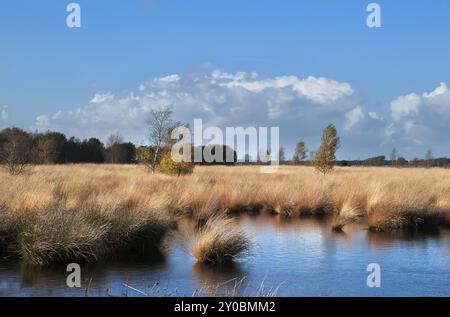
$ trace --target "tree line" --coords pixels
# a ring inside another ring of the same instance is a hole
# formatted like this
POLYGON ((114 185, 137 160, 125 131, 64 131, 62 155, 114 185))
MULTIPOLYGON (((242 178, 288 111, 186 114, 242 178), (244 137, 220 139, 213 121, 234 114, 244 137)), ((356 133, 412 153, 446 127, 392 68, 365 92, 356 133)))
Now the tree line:
MULTIPOLYGON (((145 165, 153 174, 157 170, 176 175, 191 173, 194 165, 193 160, 189 162, 175 162, 171 156, 171 149, 176 141, 171 138, 172 131, 177 127, 183 126, 189 128, 187 124, 172 121, 172 108, 169 106, 151 111, 147 124, 149 146, 137 146, 130 142, 124 142, 121 136, 117 133, 109 135, 105 145, 98 138, 92 138, 81 140, 74 137, 67 138, 63 133, 50 131, 30 133, 22 129, 14 127, 0 131, 0 164, 7 168, 11 174, 20 174, 28 164, 102 163, 125 164, 135 163, 145 165)), ((377 156, 362 160, 348 161, 344 160, 338 161, 335 155, 340 143, 336 127, 330 123, 323 131, 319 148, 314 152, 309 152, 303 140, 299 140, 296 145, 291 160, 286 160, 284 147, 279 149, 279 160, 281 164, 304 165, 313 165, 321 174, 326 174, 333 170, 335 165, 346 166, 383 166, 406 167, 442 167, 450 166, 450 159, 444 158, 434 158, 432 150, 428 150, 424 159, 415 158, 408 162, 394 147, 388 161, 385 156, 377 156)), ((218 147, 222 147, 223 159, 219 162, 208 162, 203 158, 198 164, 208 165, 215 164, 233 165, 238 163, 236 150, 224 145, 208 145, 206 150, 213 154, 218 147), (235 159, 231 162, 227 162, 226 157, 230 151, 235 159)), ((248 154, 241 164, 259 164, 250 162, 248 154)), ((191 145, 191 153, 194 153, 195 146, 191 145)), ((206 149, 203 145, 201 152, 206 149)))
POLYGON ((106 146, 97 138, 91 138, 83 140, 73 137, 67 138, 63 133, 50 131, 43 133, 30 133, 19 128, 12 127, 0 131, 0 158, 3 163, 14 160, 29 164, 53 164, 76 163, 102 163, 106 162, 115 163, 131 163, 135 155, 136 149, 135 145, 129 142, 123 142, 119 135, 111 135, 108 139, 106 146))
POLYGON ((292 159, 289 161, 286 160, 284 154, 285 150, 281 147, 280 152, 280 162, 285 164, 300 165, 313 165, 321 172, 325 174, 332 170, 334 165, 343 166, 364 166, 368 167, 383 166, 388 166, 401 168, 404 167, 423 167, 427 168, 438 167, 450 167, 450 158, 443 157, 435 158, 431 149, 427 150, 423 158, 416 157, 410 160, 401 155, 396 148, 393 149, 388 160, 385 155, 382 155, 368 158, 364 160, 336 160, 335 155, 340 143, 336 128, 333 124, 329 124, 323 131, 321 144, 319 148, 316 152, 309 152, 303 140, 299 140, 296 145, 292 159))
MULTIPOLYGON (((192 173, 194 162, 175 162, 171 156, 171 148, 175 142, 171 137, 171 133, 175 127, 184 126, 188 127, 188 125, 172 121, 171 117, 172 111, 171 107, 166 107, 152 111, 147 123, 147 129, 149 133, 149 146, 137 146, 130 142, 124 142, 119 133, 110 134, 105 145, 98 138, 92 138, 81 140, 74 137, 67 138, 63 133, 50 131, 30 133, 22 129, 14 127, 0 131, 0 165, 7 168, 10 174, 15 175, 21 174, 27 165, 44 164, 95 163, 130 164, 142 164, 154 173, 157 169, 165 173, 178 175, 192 173)), ((196 164, 206 165, 221 164, 229 165, 237 162, 237 153, 228 146, 220 145, 213 145, 209 151, 214 153, 220 146, 224 157, 220 162, 208 162, 202 155, 202 160, 196 164), (225 157, 232 157, 233 161, 227 161, 225 157)), ((195 148, 192 144, 192 154, 195 148)), ((201 147, 202 153, 205 147, 201 147)))

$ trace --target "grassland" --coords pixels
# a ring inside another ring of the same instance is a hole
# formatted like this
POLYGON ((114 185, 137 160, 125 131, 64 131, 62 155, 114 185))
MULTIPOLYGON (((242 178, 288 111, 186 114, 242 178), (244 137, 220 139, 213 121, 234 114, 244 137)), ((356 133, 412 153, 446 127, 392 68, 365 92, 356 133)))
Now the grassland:
POLYGON ((121 252, 143 250, 144 246, 154 249, 167 231, 176 226, 180 219, 191 218, 197 225, 196 239, 197 243, 192 252, 199 261, 219 261, 242 251, 248 244, 247 238, 223 215, 230 216, 245 212, 277 213, 287 217, 312 216, 327 216, 333 218, 331 230, 343 230, 346 224, 357 221, 366 222, 369 229, 375 231, 436 228, 450 225, 450 170, 442 169, 350 168, 338 168, 331 174, 324 176, 315 173, 312 168, 284 166, 275 174, 261 174, 258 167, 197 167, 192 175, 177 177, 148 173, 142 167, 133 165, 71 165, 35 166, 20 176, 12 176, 0 170, 0 254, 17 256, 31 263, 38 264, 74 260, 94 261, 101 257, 114 256, 121 252))

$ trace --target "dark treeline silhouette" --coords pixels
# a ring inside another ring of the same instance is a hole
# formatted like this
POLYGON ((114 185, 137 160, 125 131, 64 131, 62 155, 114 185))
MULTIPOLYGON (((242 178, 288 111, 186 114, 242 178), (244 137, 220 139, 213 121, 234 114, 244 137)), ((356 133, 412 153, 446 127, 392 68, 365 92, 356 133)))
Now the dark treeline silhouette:
POLYGON ((382 159, 385 156, 379 156, 371 158, 364 160, 355 160, 345 161, 347 160, 336 161, 336 164, 340 166, 368 166, 366 167, 375 166, 408 167, 423 167, 427 168, 438 167, 450 167, 450 158, 443 157, 441 158, 434 158, 430 160, 425 159, 421 159, 415 158, 411 160, 408 160, 403 157, 400 157, 394 161, 382 159))
MULTIPOLYGON (((210 145, 206 146, 201 146, 201 153, 204 153, 205 150, 212 155, 211 156, 216 157, 216 151, 222 151, 221 158, 218 159, 218 163, 216 159, 209 163, 202 154, 202 161, 199 165, 233 165, 237 163, 237 155, 236 151, 231 148, 230 146, 226 145, 210 145)), ((194 154, 195 148, 199 147, 194 147, 192 151, 192 157, 194 154)), ((218 152, 217 156, 219 156, 218 152)))
MULTIPOLYGON (((73 137, 68 139, 63 133, 48 131, 44 133, 30 133, 18 128, 13 127, 0 131, 0 164, 5 164, 19 170, 10 172, 14 174, 19 173, 25 164, 55 164, 78 163, 105 163, 124 164, 137 163, 136 159, 137 149, 133 143, 129 142, 123 142, 119 135, 111 135, 108 139, 106 147, 98 138, 91 138, 83 140, 73 137)), ((237 161, 237 156, 236 152, 228 146, 216 145, 210 149, 211 154, 215 154, 215 150, 222 146, 223 158, 220 162, 208 162, 203 158, 201 165, 213 165, 217 164, 228 165, 234 165, 237 161), (227 162, 227 154, 233 159, 227 162)), ((154 150, 153 147, 140 146, 143 148, 147 148, 151 154, 154 150)), ((164 149, 165 153, 171 149, 164 149)), ((192 155, 194 152, 194 148, 192 148, 192 155)), ((203 153, 204 147, 201 148, 203 153)))
POLYGON ((107 148, 98 138, 91 138, 83 140, 72 137, 68 139, 63 133, 49 131, 44 133, 30 133, 18 128, 8 128, 0 131, 0 162, 3 163, 14 160, 29 164, 53 164, 76 163, 132 163, 134 159, 136 150, 134 144, 130 143, 117 143, 110 144, 107 148))
POLYGON ((386 163, 386 157, 384 156, 378 156, 376 157, 372 157, 365 160, 362 163, 363 166, 384 166, 386 163))
MULTIPOLYGON (((42 133, 30 133, 18 128, 12 127, 0 131, 0 163, 8 166, 12 174, 20 173, 26 164, 54 164, 77 163, 106 163, 125 164, 136 163, 136 146, 130 142, 123 142, 119 135, 110 135, 106 147, 98 138, 91 138, 83 140, 73 137, 68 138, 62 133, 49 131, 42 133)), ((394 148, 390 161, 384 156, 373 157, 363 160, 338 160, 334 162, 339 166, 382 166, 405 167, 450 167, 450 159, 445 157, 435 159, 429 149, 424 159, 415 158, 411 160, 407 160, 398 154, 394 148)), ((203 158, 201 165, 223 164, 232 166, 238 162, 236 151, 228 146, 223 146, 223 162, 206 162, 203 158), (233 158, 233 162, 226 162, 226 152, 233 158)), ((292 161, 283 161, 279 164, 311 165, 311 157, 310 160, 296 162, 292 161)), ((244 165, 261 164, 247 159, 237 164, 244 165)), ((153 147, 145 147, 152 153, 153 147)), ((214 154, 217 144, 210 152, 214 154)))

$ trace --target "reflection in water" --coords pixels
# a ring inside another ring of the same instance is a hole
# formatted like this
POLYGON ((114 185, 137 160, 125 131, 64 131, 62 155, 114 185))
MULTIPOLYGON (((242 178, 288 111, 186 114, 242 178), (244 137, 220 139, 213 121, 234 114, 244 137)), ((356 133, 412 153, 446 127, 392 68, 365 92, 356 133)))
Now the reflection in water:
POLYGON ((396 244, 400 241, 409 243, 410 245, 425 246, 429 240, 435 240, 444 239, 445 234, 441 234, 439 230, 426 231, 408 230, 402 230, 404 231, 382 232, 374 232, 368 231, 367 236, 367 240, 370 245, 379 248, 386 248, 396 244))
POLYGON ((233 263, 225 265, 227 266, 216 267, 200 263, 195 263, 192 267, 195 276, 198 280, 200 285, 199 293, 204 293, 209 296, 223 295, 221 296, 237 294, 241 290, 243 282, 246 276, 244 272, 239 266, 239 264, 233 263))
POLYGON ((365 225, 351 225, 345 228, 345 233, 333 232, 327 219, 317 219, 309 217, 287 219, 278 215, 269 216, 241 215, 239 223, 252 240, 252 247, 249 253, 238 259, 234 265, 217 268, 196 263, 183 244, 183 235, 177 234, 171 235, 166 242, 165 256, 153 254, 147 259, 128 257, 124 260, 82 265, 82 289, 71 289, 66 286, 67 275, 65 266, 56 266, 44 268, 29 267, 16 262, 0 262, 0 296, 141 296, 145 294, 153 296, 230 295, 257 295, 263 284, 266 292, 281 285, 276 294, 282 296, 375 296, 385 295, 396 296, 450 296, 450 290, 447 282, 450 278, 450 231, 446 230, 424 233, 411 232, 375 233, 368 231, 365 225), (374 262, 380 264, 382 271, 382 288, 368 288, 366 284, 367 273, 366 266, 374 262))
MULTIPOLYGON (((150 269, 157 270, 163 268, 166 264, 166 258, 159 253, 153 253, 153 258, 147 258, 137 257, 123 258, 109 262, 102 262, 80 265, 83 269, 83 275, 87 278, 91 279, 92 278, 98 283, 103 284, 109 279, 109 273, 111 268, 127 268, 123 273, 132 272, 146 272, 150 269)), ((30 266, 19 263, 20 268, 22 285, 24 287, 49 287, 56 286, 62 282, 60 281, 65 281, 67 276, 66 267, 61 265, 56 265, 44 267, 30 266)))

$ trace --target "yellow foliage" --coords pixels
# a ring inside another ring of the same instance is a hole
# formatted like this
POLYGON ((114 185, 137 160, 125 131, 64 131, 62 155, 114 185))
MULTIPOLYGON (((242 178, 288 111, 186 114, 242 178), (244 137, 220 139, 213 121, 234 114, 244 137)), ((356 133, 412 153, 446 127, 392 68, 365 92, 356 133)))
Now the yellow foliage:
POLYGON ((172 159, 171 154, 172 153, 168 153, 163 156, 159 166, 160 170, 160 171, 166 174, 178 175, 178 176, 192 173, 194 169, 194 164, 191 162, 176 162, 172 159))

